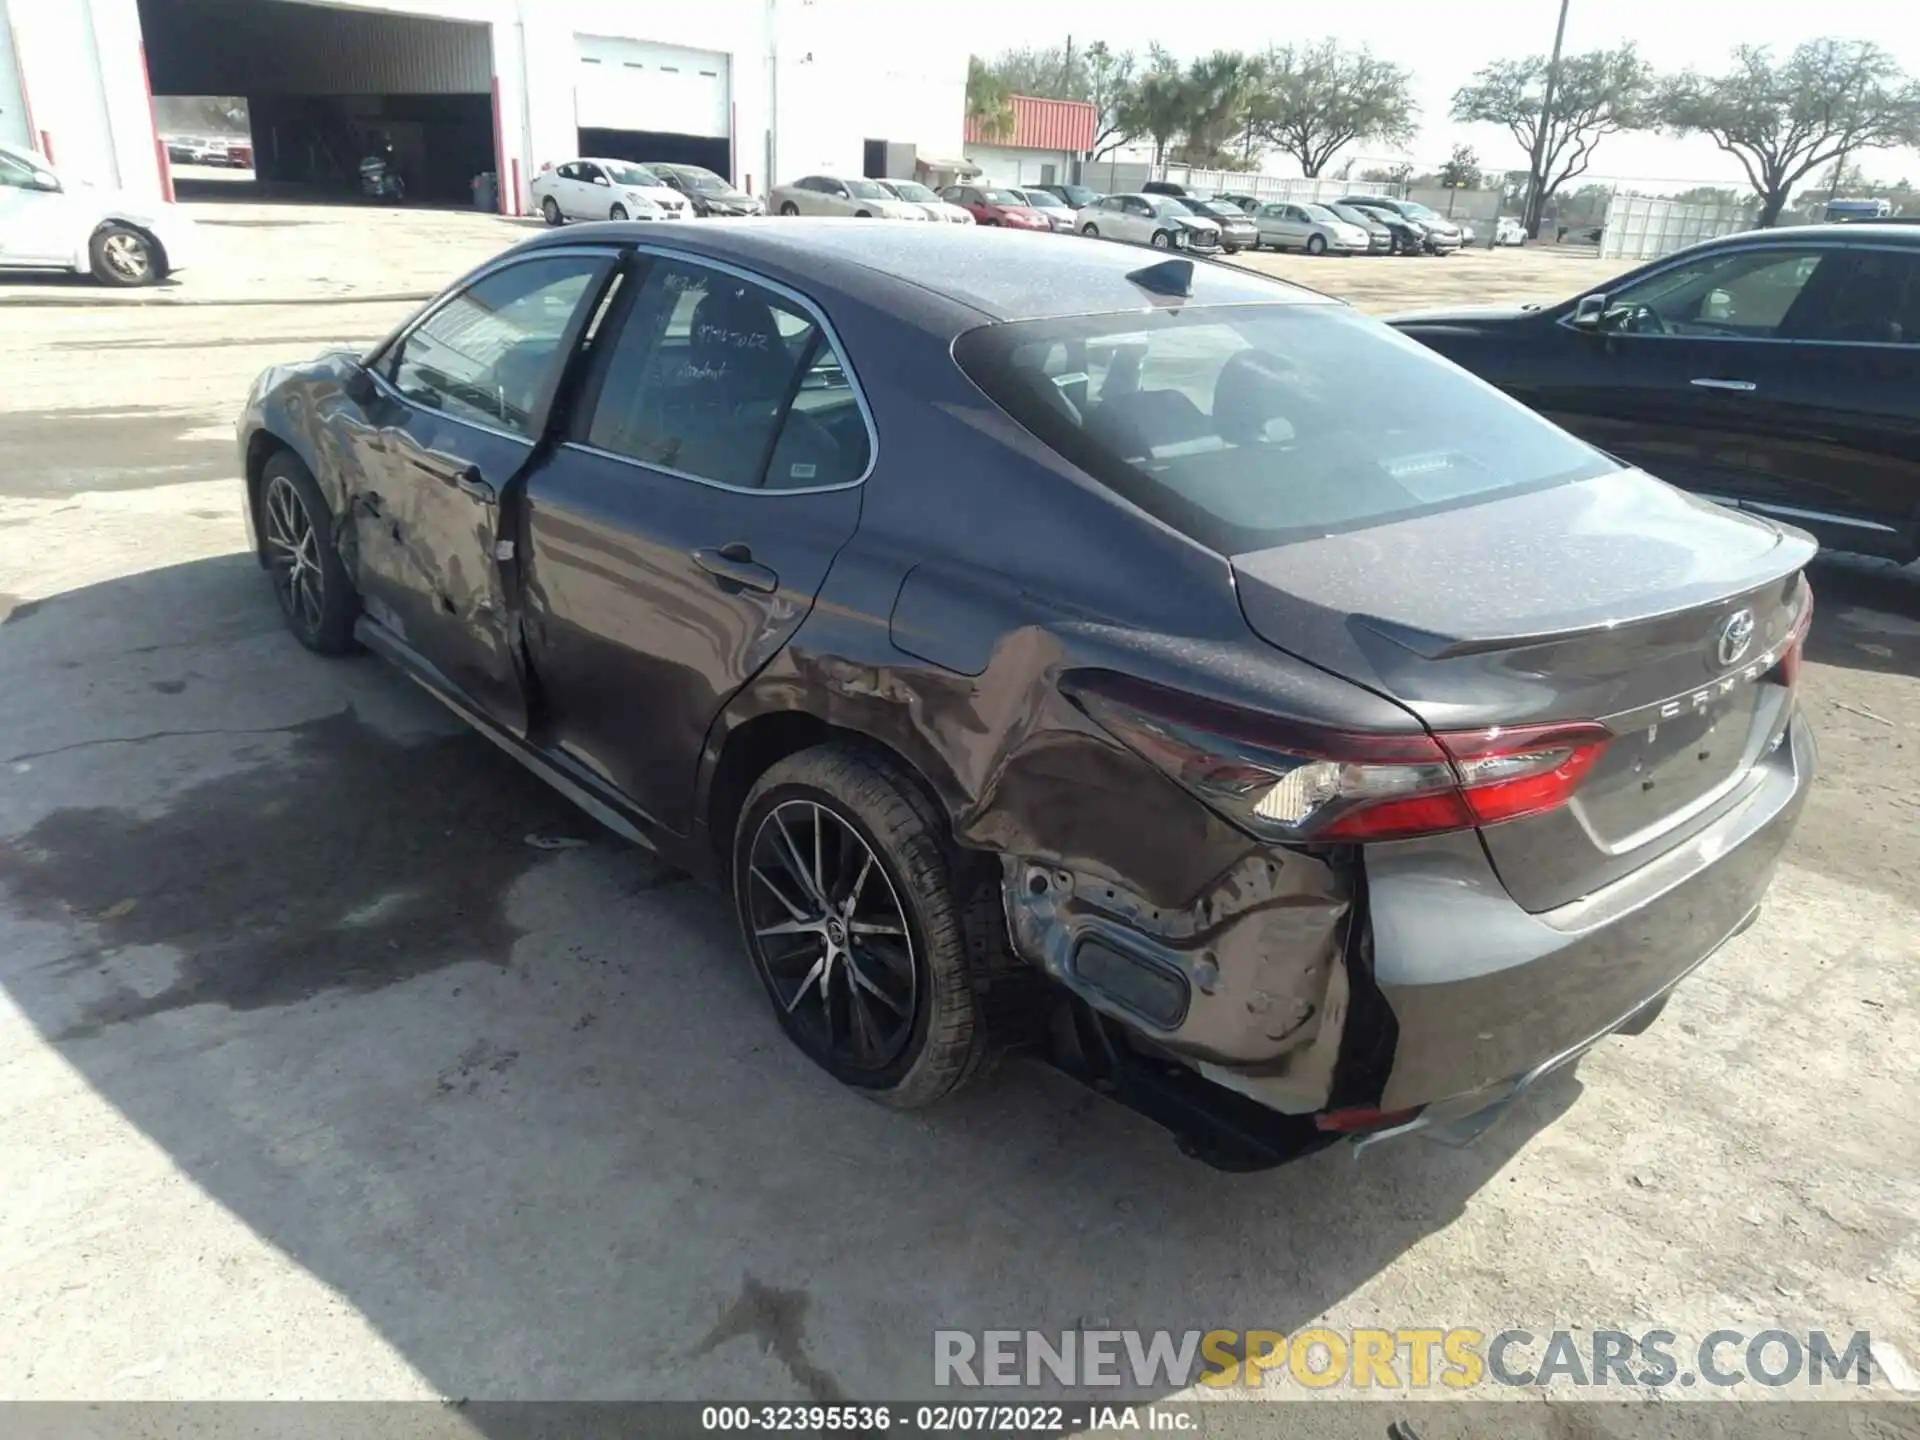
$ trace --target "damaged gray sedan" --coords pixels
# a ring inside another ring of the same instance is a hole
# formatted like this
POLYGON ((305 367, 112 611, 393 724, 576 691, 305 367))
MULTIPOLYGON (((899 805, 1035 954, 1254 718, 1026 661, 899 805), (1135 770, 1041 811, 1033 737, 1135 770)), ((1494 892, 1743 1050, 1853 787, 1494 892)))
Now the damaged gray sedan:
POLYGON ((1615 462, 1346 305, 1239 269, 966 226, 913 230, 804 219, 763 229, 589 226, 531 240, 468 275, 376 348, 268 371, 251 393, 239 431, 256 550, 295 635, 318 652, 378 652, 613 829, 724 888, 777 1023, 808 1056, 845 1084, 903 1107, 941 1100, 1004 1048, 1027 1048, 1172 1129, 1191 1153, 1228 1169, 1275 1164, 1341 1137, 1476 1133, 1532 1082, 1609 1034, 1644 1029, 1675 984, 1754 918, 1813 774, 1813 740, 1794 700, 1811 605, 1804 534, 1703 502, 1615 462))

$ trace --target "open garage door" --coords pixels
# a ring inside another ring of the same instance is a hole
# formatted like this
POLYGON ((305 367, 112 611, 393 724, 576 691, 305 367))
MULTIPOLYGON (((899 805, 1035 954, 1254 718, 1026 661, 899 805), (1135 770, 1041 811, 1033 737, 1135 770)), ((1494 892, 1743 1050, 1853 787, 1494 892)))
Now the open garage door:
POLYGON ((732 174, 731 133, 732 116, 728 55, 632 40, 583 34, 576 36, 579 58, 575 95, 581 154, 633 160, 697 164, 728 176, 732 174))
POLYGON ((471 177, 497 168, 489 29, 483 24, 353 9, 294 0, 138 0, 150 78, 155 95, 233 95, 246 97, 252 121, 255 174, 263 191, 348 199, 356 195, 358 161, 384 136, 390 143, 410 200, 471 204, 471 177))

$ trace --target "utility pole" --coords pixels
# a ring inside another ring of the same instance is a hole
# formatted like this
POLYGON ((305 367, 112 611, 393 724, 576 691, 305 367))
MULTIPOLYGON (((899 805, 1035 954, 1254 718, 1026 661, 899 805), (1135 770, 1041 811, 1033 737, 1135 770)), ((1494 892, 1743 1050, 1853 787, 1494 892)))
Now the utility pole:
POLYGON ((1542 109, 1536 128, 1536 135, 1532 151, 1525 223, 1529 238, 1537 239, 1543 210, 1547 138, 1552 119, 1570 0, 1560 0, 1558 21, 1552 50, 1545 78, 1542 109))
POLYGON ((1063 66, 1060 85, 1062 95, 1071 98, 1071 85, 1073 74, 1073 37, 1069 34, 1065 40, 1063 66))

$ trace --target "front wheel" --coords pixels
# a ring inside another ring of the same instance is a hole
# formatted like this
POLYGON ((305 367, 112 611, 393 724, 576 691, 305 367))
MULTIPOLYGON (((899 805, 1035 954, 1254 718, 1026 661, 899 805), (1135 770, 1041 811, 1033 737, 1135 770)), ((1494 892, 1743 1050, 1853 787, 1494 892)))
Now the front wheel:
POLYGON ((792 217, 798 216, 799 212, 796 203, 788 201, 781 204, 778 212, 781 216, 792 217))
POLYGON ((918 1108, 942 1099, 979 1072, 988 1053, 988 1034, 974 990, 953 865, 933 806, 908 777, 881 756, 834 743, 803 751, 774 764, 753 788, 741 813, 733 843, 732 884, 743 937, 781 1028, 803 1053, 841 1082, 898 1108, 918 1108))
POLYGON ((303 645, 322 654, 343 654, 353 649, 353 623, 360 607, 332 538, 332 513, 314 479, 297 457, 283 450, 269 459, 262 470, 258 517, 265 555, 277 599, 290 628, 303 645))
POLYGON ((1094 238, 1099 238, 1100 233, 1096 224, 1090 222, 1083 226, 1080 233, 1085 237, 1094 238))
POLYGON ((628 212, 623 205, 616 203, 610 207, 608 219, 612 221, 626 221, 629 217, 628 212))
POLYGON ((1164 249, 1172 249, 1172 238, 1169 232, 1163 231, 1155 231, 1150 242, 1153 248, 1164 249))
POLYGON ((90 268, 95 279, 105 285, 123 288, 155 284, 167 274, 159 246, 146 234, 120 222, 109 222, 94 233, 89 246, 90 268))
POLYGON ((1317 257, 1325 254, 1327 247, 1327 240, 1319 234, 1314 234, 1307 240, 1306 249, 1308 254, 1317 257))
POLYGON ((546 224, 552 227, 557 227, 563 224, 563 215, 555 199, 549 195, 542 202, 541 208, 546 224))

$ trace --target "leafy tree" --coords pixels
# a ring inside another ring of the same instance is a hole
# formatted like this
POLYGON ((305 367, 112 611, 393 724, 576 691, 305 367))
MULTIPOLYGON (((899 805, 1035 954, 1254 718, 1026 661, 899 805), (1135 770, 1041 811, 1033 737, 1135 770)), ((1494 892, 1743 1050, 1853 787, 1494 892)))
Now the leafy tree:
POLYGON ((1482 185, 1482 174, 1476 154, 1472 147, 1464 144, 1459 144, 1454 147, 1449 159, 1441 168, 1438 176, 1440 184, 1446 188, 1477 189, 1482 185))
POLYGON ((1115 51, 1102 40, 1077 51, 1066 45, 1008 50, 986 66, 1006 94, 1081 101, 1095 105, 1096 123, 1092 159, 1101 158, 1136 138, 1125 123, 1137 63, 1132 50, 1115 51))
POLYGON ((1152 139, 1154 147, 1153 164, 1161 165, 1172 142, 1186 132, 1189 109, 1189 98, 1186 76, 1172 55, 1156 43, 1149 48, 1147 69, 1135 83, 1121 108, 1121 122, 1134 136, 1152 139))
POLYGON ((1084 53, 1072 51, 1065 45, 1007 50, 991 61, 988 67, 1010 94, 1059 99, 1085 99, 1088 85, 1087 62, 1084 53))
POLYGON ((1013 93, 996 72, 977 56, 970 56, 965 97, 965 119, 970 126, 975 126, 983 137, 990 141, 1004 138, 1012 134, 1014 123, 1013 93))
POLYGON ((1608 134, 1650 126, 1654 78, 1651 68, 1630 43, 1613 50, 1598 50, 1562 58, 1550 115, 1543 115, 1548 62, 1543 56, 1496 60, 1475 73, 1473 82, 1456 92, 1449 112, 1456 122, 1497 124, 1506 128, 1529 158, 1544 134, 1540 179, 1527 196, 1524 222, 1530 234, 1537 234, 1542 211, 1561 185, 1588 170, 1597 143, 1608 134))
POLYGON ((1743 203, 1739 192, 1732 188, 1701 185, 1692 187, 1671 197, 1677 203, 1712 207, 1737 208, 1743 203))
POLYGON ((1666 128, 1676 134, 1704 134, 1739 161, 1760 203, 1759 226, 1776 224, 1794 186, 1820 166, 1868 149, 1893 148, 1920 143, 1920 85, 1907 76, 1890 53, 1874 42, 1826 38, 1803 43, 1778 63, 1769 47, 1741 45, 1734 50, 1732 68, 1721 76, 1705 77, 1691 71, 1669 78, 1660 88, 1656 112, 1666 128))
POLYGON ((1413 166, 1408 163, 1401 163, 1390 166, 1365 168, 1360 172, 1359 179, 1364 182, 1403 185, 1409 183, 1413 176, 1413 166))
POLYGON ((1192 63, 1185 76, 1184 157, 1189 164, 1212 166, 1232 163, 1233 156, 1223 153, 1227 144, 1245 131, 1249 101, 1262 69, 1259 59, 1239 51, 1219 50, 1192 63))
POLYGON ((1262 58, 1258 83, 1248 98, 1248 117, 1255 135, 1296 159, 1306 177, 1318 177, 1339 150, 1356 141, 1401 145, 1411 140, 1417 115, 1407 71, 1364 50, 1346 50, 1330 39, 1311 44, 1274 46, 1262 58))

